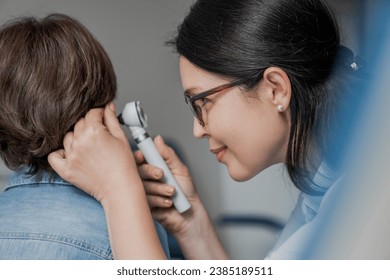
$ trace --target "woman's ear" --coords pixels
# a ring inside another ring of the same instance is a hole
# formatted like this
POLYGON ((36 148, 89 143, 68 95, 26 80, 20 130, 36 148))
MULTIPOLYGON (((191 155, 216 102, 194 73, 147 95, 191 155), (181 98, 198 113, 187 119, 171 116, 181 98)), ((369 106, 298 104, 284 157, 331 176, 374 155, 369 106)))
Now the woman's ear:
POLYGON ((269 67, 264 71, 263 78, 263 85, 269 90, 266 90, 268 100, 275 105, 275 109, 279 111, 279 112, 283 112, 288 109, 290 103, 291 97, 291 83, 289 77, 285 71, 278 67, 269 67))

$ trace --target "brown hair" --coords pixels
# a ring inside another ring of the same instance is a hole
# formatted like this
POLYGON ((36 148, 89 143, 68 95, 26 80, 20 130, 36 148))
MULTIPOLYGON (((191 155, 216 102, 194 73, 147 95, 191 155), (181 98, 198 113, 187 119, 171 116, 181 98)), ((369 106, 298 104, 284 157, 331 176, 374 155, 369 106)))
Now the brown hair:
POLYGON ((63 138, 68 131, 72 130, 76 122, 91 108, 102 107, 114 99, 116 91, 116 79, 112 64, 107 54, 99 43, 85 27, 78 21, 68 16, 59 14, 52 14, 40 20, 32 17, 26 17, 10 21, 1 27, 0 32, 0 147, 0 154, 6 165, 11 169, 16 169, 23 166, 30 166, 30 173, 34 174, 41 170, 51 170, 46 158, 49 153, 62 147, 63 138))

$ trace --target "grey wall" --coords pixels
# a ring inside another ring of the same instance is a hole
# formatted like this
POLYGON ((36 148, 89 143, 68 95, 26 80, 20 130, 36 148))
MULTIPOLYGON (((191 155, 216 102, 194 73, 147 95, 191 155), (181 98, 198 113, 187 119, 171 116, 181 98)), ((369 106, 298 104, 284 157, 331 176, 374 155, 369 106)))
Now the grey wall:
MULTIPOLYGON (((37 15, 42 16, 52 12, 66 13, 77 18, 86 25, 104 46, 112 59, 118 80, 118 88, 117 105, 119 111, 126 102, 136 99, 141 100, 150 120, 150 133, 165 135, 177 140, 184 147, 191 147, 191 149, 185 149, 185 157, 197 162, 202 155, 191 150, 202 150, 203 144, 193 139, 191 127, 192 117, 183 104, 176 57, 169 48, 164 46, 165 40, 169 38, 182 18, 191 1, 176 0, 154 1, 146 0, 140 1, 116 0, 112 1, 72 0, 55 0, 51 1, 41 0, 0 0, 0 23, 17 16, 37 15)), ((202 167, 194 168, 196 174, 207 174, 209 169, 202 167)))
MULTIPOLYGON (((26 15, 34 15, 43 16, 51 12, 65 13, 77 18, 88 27, 106 49, 110 56, 117 74, 118 86, 117 106, 119 111, 128 101, 137 99, 141 101, 149 119, 150 127, 149 132, 153 135, 160 134, 169 138, 175 142, 189 165, 200 193, 213 218, 225 213, 259 214, 266 215, 285 221, 294 204, 296 193, 281 165, 272 167, 247 183, 237 183, 232 181, 227 174, 225 167, 218 164, 214 156, 209 153, 207 141, 194 139, 192 132, 193 117, 185 105, 179 78, 177 56, 163 43, 173 34, 193 0, 115 0, 111 1, 97 0, 0 0, 0 24, 15 16, 26 15)), ((234 258, 262 258, 275 239, 274 233, 260 228, 220 228, 221 236, 234 258)), ((4 177, 9 172, 0 165, 0 187, 4 185, 4 177)), ((352 35, 351 41, 355 41, 352 35)))

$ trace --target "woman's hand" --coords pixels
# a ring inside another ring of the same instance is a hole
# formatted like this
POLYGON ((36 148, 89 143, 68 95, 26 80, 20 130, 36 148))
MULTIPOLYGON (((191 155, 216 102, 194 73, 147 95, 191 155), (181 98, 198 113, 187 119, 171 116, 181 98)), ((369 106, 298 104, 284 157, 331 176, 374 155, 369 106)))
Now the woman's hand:
POLYGON ((174 234, 183 233, 189 225, 188 225, 194 213, 194 207, 196 208, 200 203, 199 196, 194 185, 191 177, 187 168, 178 157, 174 150, 171 147, 167 146, 161 136, 157 136, 154 140, 156 146, 177 181, 181 187, 186 197, 189 201, 191 205, 191 209, 181 214, 173 207, 172 197, 173 197, 175 193, 174 187, 161 182, 161 181, 164 176, 163 170, 146 163, 142 154, 139 150, 134 153, 138 167, 139 173, 143 181, 148 200, 149 205, 152 211, 153 217, 163 225, 167 229, 174 234))
POLYGON ((139 176, 136 164, 126 136, 122 130, 115 114, 113 102, 104 109, 93 109, 88 112, 85 117, 78 121, 73 132, 69 132, 64 139, 64 149, 51 153, 48 159, 54 170, 63 178, 93 196, 102 203, 106 216, 111 247, 115 259, 162 259, 166 258, 155 229, 142 182, 139 176))
POLYGON ((161 136, 157 136, 154 140, 156 146, 165 161, 179 184, 191 205, 191 208, 185 212, 180 214, 173 206, 172 198, 174 194, 174 187, 161 182, 164 175, 163 170, 145 163, 143 155, 140 151, 135 152, 135 158, 138 165, 138 170, 144 185, 147 195, 149 206, 151 208, 153 217, 174 235, 187 259, 226 259, 227 256, 219 240, 209 216, 201 201, 188 170, 187 166, 183 164, 173 149, 166 145, 161 136))
POLYGON ((114 104, 110 103, 103 109, 93 109, 88 112, 85 117, 79 120, 75 126, 74 131, 67 133, 64 139, 64 149, 59 150, 54 152, 49 155, 48 160, 53 169, 64 179, 75 185, 84 191, 95 197, 98 201, 102 201, 111 194, 117 194, 119 190, 110 190, 111 187, 128 186, 137 185, 132 181, 140 180, 132 152, 127 139, 116 117, 114 104))
POLYGON ((166 145, 161 136, 157 136, 154 141, 158 150, 178 182, 191 205, 190 209, 181 214, 173 207, 172 200, 174 193, 174 187, 160 182, 164 176, 163 170, 145 163, 143 155, 140 151, 135 152, 135 158, 138 165, 138 171, 142 179, 147 195, 149 206, 152 210, 152 216, 174 235, 187 259, 226 259, 227 255, 220 242, 210 218, 200 199, 199 195, 195 187, 187 167, 179 158, 173 149, 166 145))

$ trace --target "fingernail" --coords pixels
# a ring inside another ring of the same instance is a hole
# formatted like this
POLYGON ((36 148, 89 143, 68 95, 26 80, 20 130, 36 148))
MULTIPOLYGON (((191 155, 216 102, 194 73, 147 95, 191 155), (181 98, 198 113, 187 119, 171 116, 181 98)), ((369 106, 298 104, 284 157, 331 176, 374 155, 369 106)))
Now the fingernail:
POLYGON ((153 171, 153 175, 157 178, 160 178, 162 174, 162 170, 158 169, 156 169, 153 171))
POLYGON ((166 199, 164 200, 165 204, 170 205, 171 205, 172 202, 170 201, 172 200, 166 199))
POLYGON ((164 143, 164 141, 161 135, 157 135, 155 138, 156 140, 162 143, 164 143))
POLYGON ((168 195, 172 195, 174 191, 174 188, 172 187, 168 187, 166 190, 166 191, 168 195))
POLYGON ((137 159, 138 158, 141 156, 141 152, 139 150, 135 150, 137 151, 134 151, 134 155, 137 159))
POLYGON ((115 104, 112 102, 110 102, 109 105, 109 109, 114 112, 115 112, 115 104))

